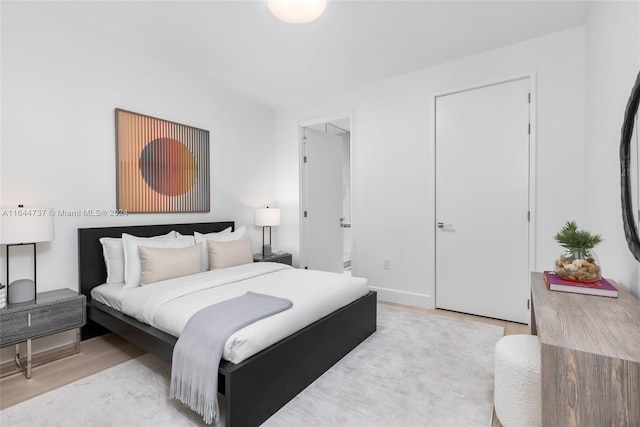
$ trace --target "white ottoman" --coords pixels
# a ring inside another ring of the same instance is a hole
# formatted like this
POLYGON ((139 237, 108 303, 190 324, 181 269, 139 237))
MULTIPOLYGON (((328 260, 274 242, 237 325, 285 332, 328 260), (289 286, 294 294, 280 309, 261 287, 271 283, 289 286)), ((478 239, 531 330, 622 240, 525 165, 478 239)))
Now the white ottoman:
POLYGON ((507 335, 498 341, 495 348, 495 366, 494 401, 496 415, 504 427, 533 427, 541 425, 540 348, 537 336, 527 335, 507 335))

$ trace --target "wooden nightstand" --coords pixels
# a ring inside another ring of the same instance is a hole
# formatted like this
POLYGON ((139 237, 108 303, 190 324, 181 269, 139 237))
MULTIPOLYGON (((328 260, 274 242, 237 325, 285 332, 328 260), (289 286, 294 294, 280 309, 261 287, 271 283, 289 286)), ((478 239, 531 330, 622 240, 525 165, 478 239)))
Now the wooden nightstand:
POLYGON ((253 262, 274 262, 286 264, 292 266, 292 254, 285 252, 274 252, 268 256, 264 256, 260 253, 253 254, 253 262))
POLYGON ((0 335, 0 347, 15 344, 16 348, 15 360, 18 367, 27 378, 31 378, 32 361, 31 346, 32 339, 76 328, 76 352, 78 352, 80 340, 79 328, 86 323, 86 300, 85 296, 69 289, 62 289, 53 291, 38 293, 35 300, 22 303, 7 304, 6 308, 0 310, 0 322, 2 329, 0 335), (26 341, 27 351, 25 367, 20 358, 20 343, 26 341))

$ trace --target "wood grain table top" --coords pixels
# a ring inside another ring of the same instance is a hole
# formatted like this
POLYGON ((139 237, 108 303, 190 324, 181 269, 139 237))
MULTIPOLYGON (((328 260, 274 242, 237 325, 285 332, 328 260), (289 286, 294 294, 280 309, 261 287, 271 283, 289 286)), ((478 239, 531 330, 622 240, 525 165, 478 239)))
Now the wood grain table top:
POLYGON ((618 298, 613 298, 553 291, 548 289, 541 272, 533 272, 531 279, 531 288, 537 333, 541 344, 567 348, 574 350, 597 354, 618 359, 640 362, 640 300, 623 287, 608 279, 618 290, 618 298))

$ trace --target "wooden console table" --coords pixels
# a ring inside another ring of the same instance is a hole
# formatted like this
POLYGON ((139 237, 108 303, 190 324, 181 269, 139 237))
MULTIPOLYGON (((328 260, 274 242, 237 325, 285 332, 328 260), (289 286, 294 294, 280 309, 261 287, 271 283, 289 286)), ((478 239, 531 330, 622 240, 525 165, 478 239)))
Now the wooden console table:
POLYGON ((532 334, 538 335, 541 348, 541 362, 542 426, 640 426, 640 300, 619 285, 614 284, 618 289, 618 298, 613 298, 567 293, 548 290, 541 273, 531 273, 532 306, 531 315, 532 334))

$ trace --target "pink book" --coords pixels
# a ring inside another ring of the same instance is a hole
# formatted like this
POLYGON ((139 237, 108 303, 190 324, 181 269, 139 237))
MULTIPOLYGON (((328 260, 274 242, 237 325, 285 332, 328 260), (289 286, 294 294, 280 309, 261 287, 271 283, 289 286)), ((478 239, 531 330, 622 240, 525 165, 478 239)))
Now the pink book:
POLYGON ((617 297, 618 291, 613 285, 603 278, 597 281, 587 283, 570 281, 562 279, 553 271, 544 271, 544 278, 550 290, 555 291, 575 293, 611 297, 617 297))

